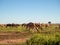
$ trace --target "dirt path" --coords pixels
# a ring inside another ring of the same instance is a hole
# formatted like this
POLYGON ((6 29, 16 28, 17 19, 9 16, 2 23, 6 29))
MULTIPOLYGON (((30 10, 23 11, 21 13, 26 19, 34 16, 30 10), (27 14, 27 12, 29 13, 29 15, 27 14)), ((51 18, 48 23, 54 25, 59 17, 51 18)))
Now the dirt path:
POLYGON ((0 44, 18 44, 23 42, 27 42, 25 41, 29 39, 30 38, 21 38, 19 39, 9 39, 1 41, 0 40, 0 44))
POLYGON ((11 33, 0 33, 0 44, 16 44, 24 42, 26 42, 26 40, 30 39, 32 35, 33 34, 31 34, 27 32, 16 33, 12 32, 14 33, 9 32, 11 33))

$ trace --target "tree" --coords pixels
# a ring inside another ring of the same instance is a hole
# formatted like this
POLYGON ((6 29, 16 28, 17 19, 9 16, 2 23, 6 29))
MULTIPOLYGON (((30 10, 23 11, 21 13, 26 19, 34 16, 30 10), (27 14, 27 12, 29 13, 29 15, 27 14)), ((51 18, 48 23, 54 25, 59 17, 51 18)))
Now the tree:
POLYGON ((51 21, 49 21, 48 24, 51 24, 51 21))

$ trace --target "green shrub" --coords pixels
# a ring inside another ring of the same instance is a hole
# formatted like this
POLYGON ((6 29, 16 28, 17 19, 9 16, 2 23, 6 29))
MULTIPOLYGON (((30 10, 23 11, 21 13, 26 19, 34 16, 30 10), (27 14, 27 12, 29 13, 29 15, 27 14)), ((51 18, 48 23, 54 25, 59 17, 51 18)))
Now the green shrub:
MULTIPOLYGON (((31 39, 26 41, 26 45, 60 45, 60 36, 59 35, 57 35, 52 38, 52 37, 49 38, 47 39, 48 36, 42 36, 38 34, 33 36, 31 39), (54 38, 54 39, 53 39, 54 38)), ((53 36, 53 35, 52 36, 53 36)))

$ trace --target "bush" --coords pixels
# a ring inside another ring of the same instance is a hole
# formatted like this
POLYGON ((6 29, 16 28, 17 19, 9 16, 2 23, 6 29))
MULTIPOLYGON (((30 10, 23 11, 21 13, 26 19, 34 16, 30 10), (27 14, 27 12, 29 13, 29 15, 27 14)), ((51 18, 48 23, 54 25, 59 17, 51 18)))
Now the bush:
POLYGON ((48 38, 47 40, 47 37, 43 36, 41 36, 37 34, 38 35, 34 35, 31 39, 26 41, 26 45, 60 45, 60 36, 58 35, 57 35, 52 38, 48 38), (53 40, 53 38, 54 38, 54 39, 53 40))

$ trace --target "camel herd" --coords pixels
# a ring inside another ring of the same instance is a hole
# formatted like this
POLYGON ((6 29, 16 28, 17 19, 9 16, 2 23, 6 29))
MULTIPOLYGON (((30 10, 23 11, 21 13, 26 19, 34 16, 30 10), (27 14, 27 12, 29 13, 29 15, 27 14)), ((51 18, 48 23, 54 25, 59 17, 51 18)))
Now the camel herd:
MULTIPOLYGON (((25 27, 27 30, 31 30, 30 29, 39 31, 39 29, 43 30, 42 26, 43 27, 47 28, 52 25, 51 24, 50 21, 48 24, 44 24, 36 23, 28 22, 30 23, 25 24, 27 23, 19 24, 13 24, 15 23, 9 24, 0 24, 0 27, 7 27, 5 28, 12 27, 16 27, 17 28, 19 26, 25 27)), ((60 24, 58 24, 59 29, 60 28, 60 24)))
POLYGON ((35 23, 29 22, 28 24, 24 24, 26 23, 22 24, 22 27, 24 27, 28 30, 32 29, 33 30, 37 30, 38 33, 40 28, 42 30, 44 29, 41 27, 45 27, 46 28, 50 26, 50 24, 45 24, 35 23))

